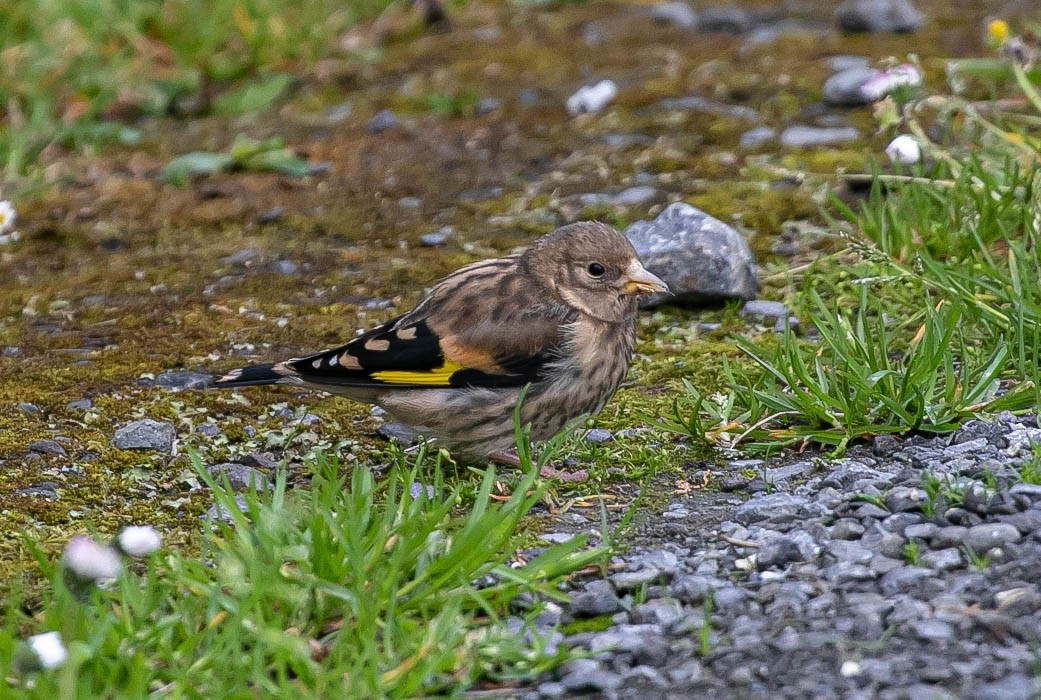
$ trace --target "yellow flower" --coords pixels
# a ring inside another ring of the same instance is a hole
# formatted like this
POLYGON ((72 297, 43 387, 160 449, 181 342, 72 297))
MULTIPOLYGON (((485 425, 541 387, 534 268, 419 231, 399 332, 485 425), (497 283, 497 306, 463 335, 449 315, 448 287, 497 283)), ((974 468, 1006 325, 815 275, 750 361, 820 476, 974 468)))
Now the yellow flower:
POLYGON ((1003 46, 1007 41, 1009 37, 1009 25, 1005 20, 999 19, 994 19, 987 26, 987 34, 988 42, 992 47, 997 48, 1003 46))

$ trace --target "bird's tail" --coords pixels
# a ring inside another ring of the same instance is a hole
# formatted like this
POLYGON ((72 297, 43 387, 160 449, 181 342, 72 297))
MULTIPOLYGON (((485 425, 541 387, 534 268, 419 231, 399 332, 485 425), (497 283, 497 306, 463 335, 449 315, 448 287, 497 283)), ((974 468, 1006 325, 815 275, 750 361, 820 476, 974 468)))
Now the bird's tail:
POLYGON ((215 381, 214 385, 222 388, 258 385, 267 385, 286 382, 286 375, 276 371, 276 364, 258 364, 236 369, 229 372, 215 381))

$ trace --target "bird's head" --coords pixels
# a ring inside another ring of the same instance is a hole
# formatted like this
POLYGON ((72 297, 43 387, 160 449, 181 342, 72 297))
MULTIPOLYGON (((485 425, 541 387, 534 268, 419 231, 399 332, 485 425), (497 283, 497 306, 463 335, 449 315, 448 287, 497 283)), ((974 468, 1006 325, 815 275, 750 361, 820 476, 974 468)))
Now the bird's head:
POLYGON ((521 257, 521 264, 555 297, 553 301, 567 305, 600 320, 613 323, 621 321, 635 312, 637 296, 669 291, 666 283, 644 268, 628 239, 614 228, 600 222, 578 222, 557 229, 535 242, 521 257))

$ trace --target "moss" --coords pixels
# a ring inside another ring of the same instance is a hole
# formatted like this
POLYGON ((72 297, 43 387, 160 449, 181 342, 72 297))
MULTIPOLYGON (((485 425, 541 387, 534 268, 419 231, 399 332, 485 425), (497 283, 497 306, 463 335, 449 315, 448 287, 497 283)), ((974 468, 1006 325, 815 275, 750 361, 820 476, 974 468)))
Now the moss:
POLYGON ((610 615, 604 615, 595 617, 575 620, 561 627, 562 633, 567 636, 589 632, 601 632, 611 627, 613 623, 610 615))

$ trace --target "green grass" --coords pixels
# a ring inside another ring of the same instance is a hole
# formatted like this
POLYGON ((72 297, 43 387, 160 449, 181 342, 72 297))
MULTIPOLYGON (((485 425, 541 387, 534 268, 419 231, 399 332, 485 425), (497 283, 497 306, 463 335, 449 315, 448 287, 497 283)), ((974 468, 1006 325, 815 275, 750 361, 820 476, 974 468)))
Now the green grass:
POLYGON ((0 163, 11 175, 24 171, 46 145, 55 142, 75 147, 105 139, 135 139, 135 133, 114 123, 123 115, 171 113, 185 96, 201 106, 232 114, 264 107, 288 86, 287 72, 299 73, 331 52, 335 38, 354 24, 385 8, 391 0, 303 0, 289 4, 272 0, 25 0, 0 5, 0 49, 4 57, 0 80, 0 163))
POLYGON ((922 101, 889 105, 890 121, 924 141, 933 164, 913 166, 911 174, 878 175, 870 197, 856 210, 836 204, 848 221, 833 224, 850 231, 848 248, 814 263, 790 302, 820 335, 809 341, 789 332, 779 338, 735 339, 750 362, 728 362, 727 373, 733 394, 723 399, 707 396, 688 384, 685 397, 677 399, 669 429, 760 452, 777 445, 819 444, 841 453, 850 442, 881 434, 948 433, 968 417, 1006 410, 1021 412, 1035 409, 1041 398, 1041 224, 1036 205, 1041 192, 1041 96, 1034 81, 1041 78, 1005 60, 1005 71, 1027 108, 1013 113, 977 108, 959 95, 929 96, 922 101), (925 135, 931 125, 951 135, 950 144, 929 144, 925 135))
POLYGON ((410 464, 400 460, 379 483, 364 467, 344 476, 335 458, 319 454, 312 462, 311 488, 287 490, 284 473, 270 491, 244 494, 245 508, 236 507, 234 493, 214 482, 197 457, 195 471, 230 517, 230 521, 204 524, 202 556, 160 551, 139 565, 128 565, 112 586, 93 589, 85 601, 65 587, 61 567, 39 556, 51 583, 36 603, 9 596, 0 632, 0 673, 8 680, 4 698, 180 697, 409 697, 457 693, 480 681, 500 683, 531 677, 566 660, 568 652, 553 647, 528 624, 540 610, 539 600, 564 599, 557 586, 562 577, 603 557, 580 536, 525 560, 517 554, 519 523, 543 495, 538 471, 557 451, 559 439, 534 460, 527 449, 520 449, 524 475, 506 502, 491 499, 496 473, 489 467, 472 499, 445 483, 438 456, 420 452, 410 464), (14 659, 26 652, 19 640, 46 630, 59 630, 70 653, 67 662, 57 670, 21 673, 14 659), (503 621, 509 613, 525 619, 525 634, 510 633, 503 621), (516 608, 521 593, 527 604, 516 608))

